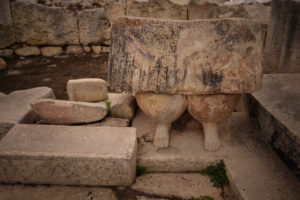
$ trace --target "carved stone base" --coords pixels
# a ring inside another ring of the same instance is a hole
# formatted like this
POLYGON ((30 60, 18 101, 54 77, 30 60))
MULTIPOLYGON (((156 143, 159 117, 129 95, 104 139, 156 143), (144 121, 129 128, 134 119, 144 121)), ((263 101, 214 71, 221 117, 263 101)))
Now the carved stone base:
POLYGON ((186 98, 182 95, 168 95, 164 94, 142 93, 136 94, 136 98, 138 105, 143 112, 154 121, 156 122, 156 130, 154 140, 154 145, 161 148, 167 148, 169 144, 169 131, 171 127, 172 122, 179 118, 181 114, 185 111, 186 107, 186 98))
POLYGON ((198 121, 202 124, 204 132, 204 137, 205 149, 210 151, 214 151, 220 149, 221 145, 218 134, 217 127, 217 122, 221 121, 230 116, 230 115, 236 106, 241 95, 223 94, 217 94, 215 95, 188 95, 187 99, 188 103, 188 110, 191 115, 198 121))

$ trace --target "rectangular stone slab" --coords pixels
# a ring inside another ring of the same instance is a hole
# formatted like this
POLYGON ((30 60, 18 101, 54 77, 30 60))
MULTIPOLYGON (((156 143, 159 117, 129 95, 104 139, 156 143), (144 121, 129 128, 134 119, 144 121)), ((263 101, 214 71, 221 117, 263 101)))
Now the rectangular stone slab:
POLYGON ((43 125, 22 125, 18 124, 7 133, 0 143, 0 182, 9 183, 49 184, 66 185, 108 186, 127 186, 132 184, 135 177, 136 165, 136 153, 137 145, 135 128, 113 127, 59 126, 43 125))
POLYGON ((136 93, 140 92, 149 93, 147 92, 169 94, 202 94, 225 93, 250 93, 257 90, 261 87, 261 83, 262 69, 261 65, 262 55, 260 24, 252 20, 239 18, 206 20, 192 20, 188 21, 178 20, 167 20, 148 18, 123 17, 116 20, 112 26, 111 37, 111 49, 109 62, 108 79, 108 83, 112 90, 119 92, 123 91, 136 93))

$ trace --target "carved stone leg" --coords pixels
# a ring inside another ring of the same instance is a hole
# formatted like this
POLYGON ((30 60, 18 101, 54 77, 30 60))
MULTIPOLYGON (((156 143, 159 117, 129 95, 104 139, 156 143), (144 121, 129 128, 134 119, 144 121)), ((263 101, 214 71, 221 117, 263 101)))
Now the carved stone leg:
POLYGON ((136 98, 138 105, 143 112, 154 121, 157 123, 156 128, 154 140, 154 145, 161 148, 167 148, 169 144, 169 132, 172 124, 175 120, 179 118, 181 114, 185 111, 186 105, 186 98, 182 95, 168 95, 164 94, 142 93, 136 94, 136 98))
POLYGON ((236 106, 241 95, 235 94, 217 94, 215 95, 188 95, 187 99, 188 103, 188 110, 191 115, 198 121, 202 124, 204 133, 204 146, 206 150, 213 151, 217 150, 221 147, 221 143, 219 139, 217 128, 217 123, 221 121, 230 116, 232 112, 236 106))
POLYGON ((215 151, 219 149, 221 146, 221 145, 217 130, 217 125, 216 123, 206 122, 202 122, 202 124, 204 132, 204 146, 205 150, 211 151, 215 151))

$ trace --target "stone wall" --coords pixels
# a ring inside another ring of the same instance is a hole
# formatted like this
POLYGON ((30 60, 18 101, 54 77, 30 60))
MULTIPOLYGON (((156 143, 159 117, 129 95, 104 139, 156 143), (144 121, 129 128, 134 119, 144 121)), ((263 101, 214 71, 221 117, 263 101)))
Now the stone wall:
POLYGON ((188 20, 214 18, 237 17, 251 18, 260 22, 264 30, 262 37, 263 42, 265 39, 270 10, 270 0, 249 0, 250 4, 244 4, 245 1, 235 0, 231 2, 227 0, 0 0, 0 56, 10 56, 14 54, 21 56, 41 55, 48 56, 53 56, 61 54, 77 54, 88 53, 92 51, 96 53, 109 51, 110 31, 110 27, 114 19, 120 16, 134 16, 188 20))

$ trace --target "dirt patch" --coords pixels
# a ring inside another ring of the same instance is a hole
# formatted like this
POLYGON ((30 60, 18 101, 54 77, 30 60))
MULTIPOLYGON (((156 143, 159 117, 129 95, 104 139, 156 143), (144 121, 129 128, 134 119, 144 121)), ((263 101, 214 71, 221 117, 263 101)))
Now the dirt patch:
POLYGON ((13 91, 42 86, 46 86, 52 88, 55 94, 57 99, 68 99, 66 92, 66 84, 69 79, 88 78, 100 78, 106 80, 107 75, 108 57, 108 53, 104 53, 97 56, 90 55, 76 56, 44 57, 41 56, 37 57, 27 57, 23 59, 18 58, 8 59, 7 62, 8 66, 6 70, 0 72, 0 92, 3 92, 7 94, 13 91))

